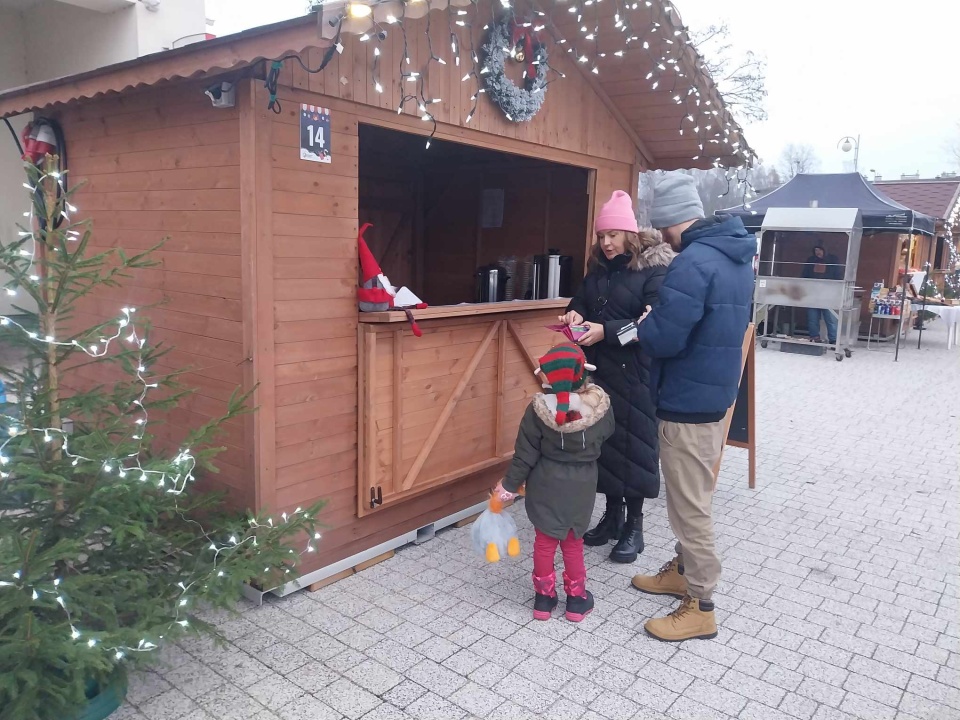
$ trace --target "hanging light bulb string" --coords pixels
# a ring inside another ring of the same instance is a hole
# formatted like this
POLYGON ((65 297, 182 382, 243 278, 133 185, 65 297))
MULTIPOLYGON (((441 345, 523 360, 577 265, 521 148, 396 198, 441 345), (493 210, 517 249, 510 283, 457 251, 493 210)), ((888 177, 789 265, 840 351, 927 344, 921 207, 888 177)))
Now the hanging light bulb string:
POLYGON ((476 83, 474 92, 471 97, 472 106, 465 119, 465 124, 469 124, 477 110, 480 94, 484 93, 484 89, 481 84, 479 61, 474 39, 475 25, 479 18, 479 11, 478 0, 471 0, 471 5, 474 9, 473 22, 468 22, 465 18, 469 17, 466 10, 458 10, 458 16, 463 13, 462 19, 457 21, 457 25, 466 29, 469 42, 469 52, 471 63, 471 71, 462 77, 461 82, 465 82, 472 77, 476 83))
POLYGON ((429 149, 438 128, 438 124, 433 112, 430 111, 431 106, 441 102, 441 98, 428 97, 427 86, 429 80, 431 63, 437 62, 443 66, 447 63, 434 52, 431 32, 432 26, 432 13, 431 0, 427 0, 426 26, 425 32, 427 40, 428 57, 421 69, 418 85, 419 99, 418 108, 421 114, 421 119, 432 124, 431 131, 424 146, 429 149))
POLYGON ((453 15, 454 9, 452 5, 448 4, 446 8, 446 14, 449 40, 451 47, 451 51, 455 67, 460 68, 461 61, 460 46, 459 39, 454 28, 454 24, 453 15))
POLYGON ((371 75, 374 90, 379 94, 383 93, 383 88, 380 78, 380 59, 382 54, 381 47, 381 43, 387 36, 387 32, 379 23, 375 21, 372 31, 362 34, 359 39, 362 43, 374 38, 373 49, 373 61, 371 75))
MULTIPOLYGON (((136 407, 131 438, 135 443, 135 450, 105 461, 70 451, 70 434, 61 427, 30 428, 18 418, 3 416, 10 424, 7 437, 0 445, 0 481, 11 477, 6 468, 12 460, 3 452, 14 439, 42 434, 45 445, 61 440, 59 450, 74 468, 82 462, 99 463, 98 472, 123 479, 132 474, 144 483, 155 478, 157 488, 174 495, 174 511, 183 519, 198 527, 212 553, 211 568, 222 578, 225 572, 217 570, 221 554, 257 544, 256 530, 275 526, 271 516, 264 525, 254 517, 248 518, 248 528, 241 538, 232 535, 225 541, 216 542, 196 519, 188 517, 176 499, 193 479, 197 461, 189 449, 181 449, 169 464, 174 468, 157 470, 143 464, 144 445, 149 419, 146 403, 148 392, 160 386, 158 379, 148 379, 146 337, 141 337, 133 318, 136 308, 124 307, 116 321, 116 332, 94 344, 86 344, 74 339, 62 341, 51 335, 41 336, 6 316, 0 317, 0 326, 22 332, 30 342, 65 348, 70 352, 79 351, 98 361, 107 359, 112 344, 130 329, 125 339, 135 348, 136 363, 134 374, 140 389, 131 404, 136 407)), ((98 631, 85 632, 77 627, 67 599, 61 589, 62 578, 54 577, 46 588, 36 583, 27 584, 22 572, 18 570, 12 574, 12 580, 0 579, 0 587, 13 587, 29 593, 33 602, 42 602, 45 597, 55 597, 54 603, 64 614, 71 638, 91 648, 99 647, 98 631)), ((65 178, 59 173, 40 174, 35 185, 25 184, 35 198, 38 191, 45 192, 44 182, 51 177, 57 181, 55 219, 69 219, 69 213, 78 211, 66 199, 65 178)), ((180 615, 190 602, 190 592, 199 580, 177 583, 180 592, 175 601, 173 619, 159 635, 160 640, 175 627, 187 628, 189 621, 180 615)), ((127 654, 153 651, 159 646, 148 638, 142 638, 136 646, 103 646, 102 650, 108 652, 117 663, 127 654)), ((74 225, 59 231, 60 222, 42 226, 41 233, 58 232, 68 238, 75 237, 74 225)), ((50 247, 67 264, 72 258, 69 246, 57 242, 50 247)), ((298 553, 290 547, 288 552, 299 556, 316 550, 313 543, 321 537, 315 530, 304 551, 298 553)), ((299 506, 290 517, 285 513, 280 514, 284 524, 306 517, 299 506)), ((44 281, 37 275, 30 275, 29 285, 53 281, 44 267, 44 281)), ((0 255, 10 251, 0 243, 0 255)), ((26 403, 21 382, 20 401, 26 403)), ((46 240, 32 236, 35 245, 46 240)), ((35 261, 35 252, 29 255, 31 264, 35 261)), ((292 572, 289 566, 284 568, 284 575, 292 572)))
MULTIPOLYGON (((521 25, 536 34, 546 28, 555 44, 561 46, 581 64, 588 65, 592 74, 601 74, 598 61, 611 54, 622 59, 632 46, 654 52, 652 70, 645 75, 653 90, 666 90, 682 112, 677 118, 677 131, 680 137, 692 132, 697 148, 692 160, 699 160, 705 155, 716 162, 726 155, 720 148, 706 150, 710 146, 725 146, 728 154, 749 162, 740 129, 727 110, 704 98, 696 84, 696 77, 707 76, 692 38, 671 6, 655 5, 649 0, 612 0, 615 6, 611 24, 622 43, 618 49, 601 47, 600 31, 606 21, 600 16, 599 0, 574 0, 568 9, 577 21, 576 41, 572 43, 560 32, 550 16, 531 1, 527 10, 509 0, 490 4, 491 23, 499 25, 498 14, 505 12, 528 18, 521 25), (635 34, 632 13, 645 12, 643 36, 635 34), (680 89, 683 78, 692 78, 695 84, 680 89), (687 47, 694 47, 693 61, 688 58, 687 47), (593 12, 589 21, 584 20, 591 5, 593 12), (590 51, 583 46, 590 43, 590 51)), ((422 67, 412 70, 406 23, 406 4, 401 5, 400 16, 387 15, 386 24, 400 26, 403 49, 399 62, 400 94, 397 112, 402 115, 410 101, 416 103, 419 117, 432 125, 426 144, 428 148, 440 126, 430 106, 442 100, 431 95, 429 73, 433 62, 446 65, 447 61, 437 52, 432 35, 432 3, 427 0, 426 26, 427 57, 422 67), (411 90, 405 86, 408 82, 415 84, 411 90)), ((471 68, 461 76, 461 81, 476 80, 477 88, 470 98, 472 104, 464 119, 466 125, 476 116, 480 93, 485 92, 482 75, 489 72, 477 56, 474 34, 475 24, 468 21, 469 11, 448 4, 446 8, 447 37, 450 44, 450 62, 459 68, 465 44, 454 27, 466 28, 470 47, 471 68)), ((371 78, 375 91, 381 92, 379 44, 375 42, 371 78)), ((376 36, 382 40, 378 23, 373 20, 373 30, 363 34, 361 40, 376 36)), ((552 80, 538 80, 537 91, 542 92, 552 80)), ((551 70, 561 79, 563 72, 547 63, 547 73, 551 70)), ((478 0, 472 0, 475 20, 479 13, 478 0)), ((536 58, 529 66, 536 67, 542 63, 536 58)), ((516 51, 516 47, 504 49, 509 55, 516 51)), ((708 88, 714 85, 705 79, 708 88)))
POLYGON ((407 70, 411 63, 409 52, 408 38, 405 25, 405 19, 406 3, 401 6, 401 14, 399 19, 391 15, 387 19, 388 23, 399 25, 402 39, 402 51, 399 61, 399 86, 401 98, 398 105, 397 114, 403 114, 407 102, 412 101, 416 103, 418 99, 416 92, 408 93, 403 82, 417 82, 419 75, 417 71, 407 70))

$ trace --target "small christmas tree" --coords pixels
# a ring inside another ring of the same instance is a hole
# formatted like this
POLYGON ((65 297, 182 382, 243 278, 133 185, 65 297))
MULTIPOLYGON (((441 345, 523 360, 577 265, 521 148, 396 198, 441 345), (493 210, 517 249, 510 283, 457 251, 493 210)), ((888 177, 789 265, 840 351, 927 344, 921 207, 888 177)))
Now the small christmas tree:
POLYGON ((212 630, 193 614, 206 607, 231 608, 246 581, 272 588, 290 577, 301 554, 288 543, 306 537, 305 552, 314 550, 318 505, 277 519, 237 515, 224 510, 221 497, 191 491, 196 468, 214 471, 211 461, 221 449, 210 446, 220 423, 245 411, 247 396, 234 394, 223 416, 193 431, 177 449, 167 453, 151 433, 152 421, 187 395, 175 376, 154 374, 151 369, 166 351, 147 343, 149 328, 134 307, 123 308, 115 320, 77 330, 74 312, 80 299, 102 286, 117 286, 131 271, 151 266, 150 252, 127 257, 121 250, 90 254, 90 224, 76 221, 65 174, 57 173, 57 159, 47 157, 43 169, 26 165, 33 208, 18 240, 0 248, 0 266, 12 279, 0 292, 31 297, 36 304, 35 322, 0 316, 0 346, 21 356, 23 362, 0 364, 0 374, 10 395, 0 418, 6 436, 0 438, 0 719, 71 718, 100 687, 123 681, 130 666, 155 657, 158 646, 191 631, 212 630), (109 367, 117 380, 92 388, 81 370, 92 365, 109 367))

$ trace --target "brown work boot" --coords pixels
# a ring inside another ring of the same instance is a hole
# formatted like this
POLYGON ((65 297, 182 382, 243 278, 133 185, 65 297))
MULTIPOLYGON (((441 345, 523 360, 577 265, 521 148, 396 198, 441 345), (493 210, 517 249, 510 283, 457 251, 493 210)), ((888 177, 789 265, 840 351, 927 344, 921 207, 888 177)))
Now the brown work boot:
POLYGON ((680 570, 679 557, 675 557, 663 566, 656 575, 637 575, 632 578, 632 586, 644 593, 659 595, 671 595, 681 599, 686 596, 688 588, 687 582, 680 570))
POLYGON ((644 626, 647 633, 658 640, 669 642, 678 642, 690 639, 711 639, 717 637, 717 629, 712 601, 700 601, 687 595, 672 613, 664 617, 652 619, 646 622, 644 626))

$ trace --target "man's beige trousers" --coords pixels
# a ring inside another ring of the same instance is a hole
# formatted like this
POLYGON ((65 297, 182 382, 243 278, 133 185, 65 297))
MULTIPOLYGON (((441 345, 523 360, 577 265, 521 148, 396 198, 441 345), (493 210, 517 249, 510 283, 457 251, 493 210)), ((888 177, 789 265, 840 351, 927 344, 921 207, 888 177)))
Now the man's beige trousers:
POLYGON ((691 597, 709 601, 721 574, 721 565, 716 551, 712 511, 714 483, 714 468, 720 457, 723 443, 722 422, 703 424, 691 424, 660 421, 659 430, 661 467, 665 482, 668 519, 678 540, 676 550, 682 564, 691 597))

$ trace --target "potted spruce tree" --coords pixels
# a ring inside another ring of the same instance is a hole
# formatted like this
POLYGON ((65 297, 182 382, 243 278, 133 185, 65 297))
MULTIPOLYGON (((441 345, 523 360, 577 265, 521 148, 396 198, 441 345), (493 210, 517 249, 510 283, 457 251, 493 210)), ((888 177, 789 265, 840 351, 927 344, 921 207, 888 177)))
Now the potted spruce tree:
POLYGON ((8 396, 0 415, 5 434, 0 439, 0 720, 94 720, 108 716, 123 700, 129 669, 156 658, 158 647, 190 632, 214 631, 194 614, 204 607, 232 608, 245 582, 271 587, 289 578, 302 552, 314 550, 320 504, 278 519, 230 512, 220 496, 195 491, 194 472, 215 472, 212 462, 221 449, 211 445, 220 424, 245 411, 248 397, 235 393, 222 417, 196 429, 176 445, 153 434, 165 411, 183 401, 188 392, 179 385, 177 376, 153 371, 167 350, 150 342, 149 327, 136 307, 119 308, 115 318, 82 329, 76 303, 99 287, 117 286, 134 271, 151 265, 150 252, 129 256, 119 250, 92 254, 90 225, 75 218, 65 174, 56 173, 57 159, 48 157, 43 168, 25 166, 33 210, 18 239, 0 248, 0 267, 12 278, 0 292, 32 298, 38 310, 33 318, 0 317, 0 371, 8 396), (103 381, 91 388, 91 376, 103 381))

